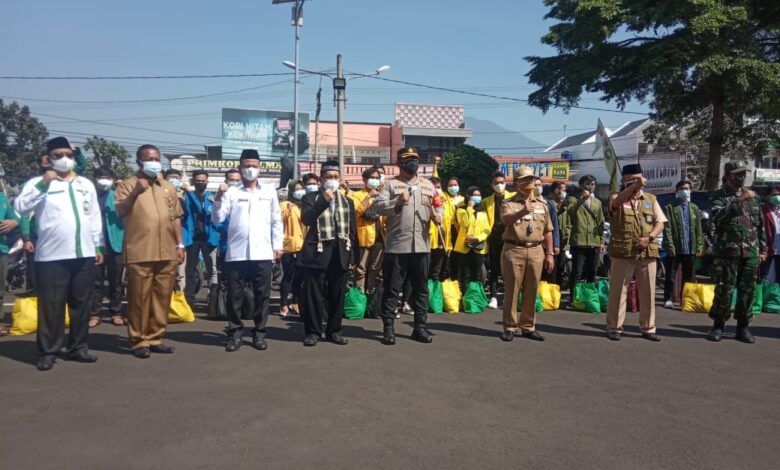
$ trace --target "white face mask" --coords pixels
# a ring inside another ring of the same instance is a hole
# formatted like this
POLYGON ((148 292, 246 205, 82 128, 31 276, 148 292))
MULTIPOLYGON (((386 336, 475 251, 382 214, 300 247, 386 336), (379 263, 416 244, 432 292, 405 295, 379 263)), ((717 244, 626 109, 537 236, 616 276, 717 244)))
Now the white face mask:
POLYGON ((294 199, 299 200, 306 194, 306 190, 302 189, 300 190, 295 190, 293 194, 294 199))
POLYGON ((178 190, 181 186, 181 180, 177 178, 171 178, 167 181, 172 185, 178 190))
POLYGON ((162 167, 161 163, 156 161, 142 162, 142 170, 148 177, 152 178, 156 178, 161 171, 162 167))
POLYGON ((306 185, 305 189, 307 193, 313 193, 318 192, 319 188, 319 186, 315 184, 311 184, 313 185, 306 185))
POLYGON ((101 178, 101 179, 96 180, 96 185, 98 189, 102 191, 106 191, 108 190, 113 186, 114 182, 112 179, 101 178))
POLYGON ((247 167, 240 170, 243 178, 246 180, 251 182, 256 180, 258 178, 259 174, 259 169, 254 167, 247 167))
POLYGON ((380 183, 380 184, 384 184, 385 180, 385 175, 381 173, 380 174, 380 179, 379 177, 380 183))
POLYGON ((538 186, 535 186, 534 191, 534 196, 539 197, 541 196, 542 192, 542 187, 538 186))
POLYGON ((241 182, 239 181, 237 182, 227 182, 227 185, 230 187, 237 187, 241 185, 241 182))
POLYGON ((74 168, 75 164, 75 160, 73 158, 63 157, 52 161, 52 168, 56 171, 61 173, 70 172, 74 168))
POLYGON ((371 189, 376 189, 380 187, 381 183, 381 179, 379 179, 371 178, 367 180, 367 186, 371 189))
POLYGON ((678 199, 685 200, 685 201, 690 200, 691 191, 689 190, 678 190, 676 195, 678 199))
POLYGON ((326 180, 323 184, 324 189, 329 189, 333 191, 335 191, 339 189, 340 184, 338 180, 326 180))
POLYGON ((566 199, 567 195, 568 194, 564 191, 560 192, 560 197, 562 200, 566 199))
POLYGON ((504 183, 494 184, 493 187, 494 191, 499 194, 503 194, 506 188, 506 184, 504 183))

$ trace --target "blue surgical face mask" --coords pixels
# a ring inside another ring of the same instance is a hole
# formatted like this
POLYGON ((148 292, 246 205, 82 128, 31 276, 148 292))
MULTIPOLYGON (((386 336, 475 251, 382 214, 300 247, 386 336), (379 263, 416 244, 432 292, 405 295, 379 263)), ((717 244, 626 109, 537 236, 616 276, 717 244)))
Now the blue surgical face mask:
POLYGON ((367 186, 371 189, 376 189, 380 187, 381 183, 381 179, 371 178, 367 180, 367 186))
POLYGON ((691 192, 690 190, 682 190, 682 189, 677 191, 676 196, 679 199, 687 201, 690 200, 691 192))
POLYGON ((296 200, 300 200, 306 194, 306 190, 304 189, 294 190, 293 196, 296 200))
POLYGON ((381 173, 380 174, 380 183, 383 184, 384 184, 385 180, 385 175, 381 173))
POLYGON ((770 198, 770 203, 774 206, 780 206, 780 195, 775 195, 770 198))
POLYGON ((319 186, 316 184, 305 185, 305 191, 308 193, 313 193, 318 191, 319 190, 319 186))
POLYGON ((326 180, 323 184, 324 189, 329 189, 333 191, 337 191, 339 189, 340 185, 339 181, 337 180, 326 180))
POLYGON ((470 201, 475 205, 479 205, 481 202, 483 197, 476 195, 470 197, 470 201))
POLYGON ((459 192, 459 186, 451 186, 447 188, 448 193, 453 196, 457 195, 459 192))
POLYGON ((142 162, 142 170, 146 176, 152 178, 156 178, 161 171, 162 167, 161 163, 156 161, 148 161, 146 162, 142 162))
POLYGON ((167 181, 171 184, 178 190, 181 186, 181 180, 177 178, 171 178, 167 181))
POLYGON ((237 187, 241 185, 241 182, 239 181, 235 182, 229 182, 227 183, 229 187, 237 187))

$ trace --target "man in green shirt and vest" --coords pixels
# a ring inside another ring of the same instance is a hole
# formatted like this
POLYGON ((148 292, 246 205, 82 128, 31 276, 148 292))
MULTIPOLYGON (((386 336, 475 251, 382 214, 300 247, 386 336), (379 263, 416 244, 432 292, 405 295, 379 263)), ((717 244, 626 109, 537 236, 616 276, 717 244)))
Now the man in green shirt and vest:
POLYGON ((701 211, 697 205, 691 201, 691 181, 683 180, 676 184, 676 198, 663 209, 669 221, 664 227, 663 246, 667 255, 664 261, 665 274, 664 293, 664 308, 673 308, 672 298, 675 275, 678 268, 682 266, 682 282, 696 282, 694 263, 696 258, 704 255, 704 241, 702 233, 701 211))
POLYGON ((611 218, 611 237, 608 249, 608 253, 612 261, 610 275, 610 290, 607 314, 607 337, 614 341, 620 340, 626 313, 626 296, 629 283, 635 278, 638 292, 640 312, 639 324, 642 337, 651 341, 661 341, 656 333, 655 318, 655 287, 657 264, 659 253, 657 237, 663 230, 667 220, 654 195, 641 190, 646 182, 639 164, 624 165, 622 172, 622 183, 620 191, 609 198, 609 207, 611 218))
POLYGON ((571 288, 573 294, 575 282, 595 282, 599 256, 604 250, 604 233, 605 219, 601 201, 595 195, 596 179, 591 175, 585 175, 579 179, 580 193, 580 198, 572 197, 568 199, 566 215, 569 237, 569 241, 572 251, 572 265, 571 288))
POLYGON ((716 282, 715 298, 708 316, 715 322, 708 336, 709 340, 717 342, 721 340, 725 324, 731 313, 731 301, 734 289, 737 288, 737 300, 734 315, 737 320, 736 339, 746 343, 754 343, 755 339, 747 328, 753 317, 750 307, 753 300, 759 264, 766 260, 767 254, 766 234, 759 200, 755 193, 744 188, 745 179, 747 168, 745 162, 730 162, 725 165, 724 186, 711 196, 711 215, 710 234, 713 241, 713 251, 716 257, 714 261, 714 278, 716 282))

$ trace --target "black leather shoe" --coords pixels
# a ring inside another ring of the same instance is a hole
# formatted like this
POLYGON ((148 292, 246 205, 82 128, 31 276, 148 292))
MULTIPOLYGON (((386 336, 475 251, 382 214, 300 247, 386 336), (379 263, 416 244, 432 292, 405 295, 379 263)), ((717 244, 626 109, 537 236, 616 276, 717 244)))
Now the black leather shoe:
POLYGON ((394 332, 395 331, 391 328, 389 329, 385 329, 383 334, 382 343, 386 345, 395 345, 396 343, 394 332))
POLYGON ((158 344, 160 345, 154 345, 150 346, 150 350, 152 353, 165 354, 171 354, 175 351, 175 347, 169 346, 162 344, 158 344))
POLYGON ((503 331, 500 335, 501 340, 502 340, 506 342, 511 342, 514 338, 514 333, 511 331, 503 331))
POLYGON ((319 337, 315 335, 310 335, 306 336, 303 342, 304 346, 311 347, 315 346, 318 342, 319 341, 319 337))
POLYGON ((722 328, 718 327, 713 327, 709 332, 706 338, 710 341, 716 342, 720 342, 722 338, 723 331, 722 328))
POLYGON ((55 362, 55 356, 42 356, 38 358, 36 368, 40 371, 46 371, 51 370, 55 362))
POLYGON ((432 343, 433 339, 426 331, 425 329, 421 328, 419 329, 415 329, 411 335, 411 339, 423 343, 432 343))
POLYGON ((254 336, 253 341, 253 347, 258 350, 262 351, 267 349, 267 344, 264 339, 264 338, 256 336, 254 336))
POLYGON ((520 335, 524 338, 531 339, 531 340, 543 342, 545 339, 541 334, 534 330, 535 331, 528 332, 524 332, 520 335))
POLYGON ((609 331, 607 334, 608 339, 612 340, 613 341, 619 341, 621 338, 621 336, 619 332, 613 331, 609 331))
POLYGON ((644 339, 655 342, 660 342, 661 338, 655 333, 642 333, 641 335, 644 339))
POLYGON ((226 351, 229 352, 233 352, 239 350, 243 343, 242 339, 239 337, 237 338, 229 338, 226 347, 226 351))
POLYGON ((98 358, 96 356, 85 353, 79 353, 67 356, 67 360, 72 361, 83 363, 93 363, 97 362, 98 358))
POLYGON ((327 338, 327 341, 339 345, 346 345, 350 342, 347 339, 340 335, 335 335, 335 334, 327 338))
POLYGON ((150 348, 148 347, 143 347, 133 350, 133 355, 137 358, 142 359, 146 359, 150 357, 151 353, 150 348))
POLYGON ((755 343, 755 337, 752 335, 747 327, 742 328, 737 328, 735 339, 744 343, 751 344, 755 343))

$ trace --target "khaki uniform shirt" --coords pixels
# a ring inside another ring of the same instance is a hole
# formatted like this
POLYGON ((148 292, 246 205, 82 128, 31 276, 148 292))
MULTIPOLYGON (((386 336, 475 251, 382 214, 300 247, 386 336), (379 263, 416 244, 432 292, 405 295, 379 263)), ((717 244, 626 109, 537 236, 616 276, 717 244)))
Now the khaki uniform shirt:
MULTIPOLYGON (((175 220, 181 217, 183 213, 176 194, 176 189, 159 175, 156 180, 150 182, 150 187, 136 198, 132 206, 124 213, 117 212, 123 219, 125 230, 123 255, 125 263, 135 263, 177 260, 176 241, 173 224, 175 220)), ((124 180, 118 185, 115 193, 117 209, 133 192, 139 176, 135 176, 124 180)))
MULTIPOLYGON (((513 224, 506 225, 502 240, 507 240, 522 243, 539 243, 543 242, 545 238, 545 234, 553 232, 553 226, 548 207, 546 202, 532 196, 528 201, 529 206, 531 213, 524 216, 513 224)), ((525 202, 521 201, 518 195, 512 198, 504 201, 501 207, 501 214, 502 216, 519 212, 524 208, 525 202)))
POLYGON ((374 211, 379 214, 387 216, 387 233, 385 237, 385 252, 391 254, 418 253, 430 253, 429 233, 430 223, 434 214, 433 201, 435 189, 431 182, 418 176, 416 179, 406 182, 396 179, 390 180, 385 183, 374 203, 374 211), (396 200, 402 192, 411 191, 412 196, 407 205, 396 209, 396 200))

